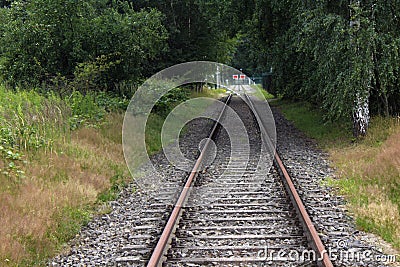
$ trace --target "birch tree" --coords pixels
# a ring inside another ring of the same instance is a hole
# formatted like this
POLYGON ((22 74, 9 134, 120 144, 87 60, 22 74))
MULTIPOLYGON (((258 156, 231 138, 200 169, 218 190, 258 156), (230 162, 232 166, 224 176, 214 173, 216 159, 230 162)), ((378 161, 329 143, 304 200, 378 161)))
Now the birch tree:
MULTIPOLYGON (((359 69, 353 69, 353 72, 361 72, 355 77, 361 80, 355 82, 360 88, 355 88, 354 96, 353 117, 353 134, 355 137, 364 136, 366 135, 369 124, 370 117, 369 108, 369 99, 371 83, 371 74, 368 69, 366 75, 363 75, 363 69, 357 65, 354 61, 351 67, 359 69)), ((356 41, 354 41, 357 37, 358 32, 361 26, 360 18, 361 6, 360 0, 350 0, 350 15, 351 39, 352 39, 351 43, 353 47, 356 59, 361 56, 359 51, 361 48, 356 41)))

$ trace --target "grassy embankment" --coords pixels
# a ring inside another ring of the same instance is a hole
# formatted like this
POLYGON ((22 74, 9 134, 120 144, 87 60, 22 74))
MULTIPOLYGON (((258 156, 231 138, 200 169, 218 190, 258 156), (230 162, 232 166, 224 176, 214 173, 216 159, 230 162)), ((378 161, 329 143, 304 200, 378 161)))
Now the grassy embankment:
POLYGON ((264 99, 269 100, 275 98, 275 96, 271 94, 265 90, 264 90, 260 84, 254 84, 256 85, 251 85, 252 88, 256 90, 255 96, 261 99, 264 99))
POLYGON ((353 140, 350 125, 338 123, 323 123, 322 114, 319 110, 313 109, 308 103, 292 103, 279 100, 272 104, 278 106, 285 116, 309 137, 314 138, 323 149, 328 151, 332 162, 337 171, 337 178, 331 178, 326 183, 338 189, 340 193, 344 195, 348 201, 349 210, 355 217, 357 225, 361 230, 377 234, 390 243, 398 250, 400 249, 400 118, 388 118, 376 117, 372 118, 368 135, 360 140, 353 140))
MULTIPOLYGON (((53 94, 44 96, 33 91, 10 91, 0 85, 0 225, 0 266, 24 266, 43 265, 47 258, 62 250, 65 242, 74 237, 81 227, 95 214, 109 212, 106 201, 116 198, 122 187, 131 179, 125 164, 121 143, 121 131, 123 119, 123 111, 126 101, 101 94, 83 96, 77 92, 63 99, 53 94)), ((146 139, 150 153, 154 153, 160 149, 161 144, 155 140, 162 126, 163 115, 152 114, 147 125, 146 139)), ((216 95, 211 91, 205 91, 203 95, 216 95)), ((167 106, 172 107, 176 103, 170 102, 167 106)))
POLYGON ((115 197, 119 188, 129 177, 124 162, 121 146, 121 132, 114 130, 121 128, 123 115, 118 106, 122 104, 118 99, 103 95, 91 95, 83 96, 77 92, 64 99, 54 94, 42 95, 34 91, 12 91, 0 86, 0 226, 0 265, 21 266, 43 265, 43 260, 62 248, 63 244, 77 233, 81 225, 88 221, 94 212, 94 205, 115 197), (114 112, 106 112, 107 108, 114 112))

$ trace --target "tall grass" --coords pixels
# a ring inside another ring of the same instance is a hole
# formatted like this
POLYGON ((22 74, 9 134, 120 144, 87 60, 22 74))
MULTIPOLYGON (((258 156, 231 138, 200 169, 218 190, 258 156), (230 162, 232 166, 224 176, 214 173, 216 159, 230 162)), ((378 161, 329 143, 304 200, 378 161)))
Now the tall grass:
POLYGON ((71 131, 83 126, 98 127, 103 121, 107 113, 112 111, 123 110, 127 105, 129 101, 103 92, 92 93, 88 93, 84 95, 78 91, 74 91, 68 95, 62 98, 58 95, 50 91, 45 94, 41 94, 34 90, 13 90, 7 89, 4 85, 0 85, 0 174, 15 182, 19 181, 24 174, 21 168, 24 160, 23 155, 40 149, 47 153, 52 153, 54 148, 54 140, 63 139, 66 143, 71 131))
POLYGON ((49 93, 46 97, 37 93, 33 90, 27 91, 14 91, 6 89, 4 86, 0 85, 0 158, 2 162, 0 171, 0 175, 17 182, 24 175, 21 166, 23 159, 23 154, 29 151, 36 150, 41 148, 47 153, 51 153, 54 140, 61 137, 67 137, 69 130, 68 118, 70 114, 70 108, 57 96, 49 93))
POLYGON ((85 95, 75 91, 64 97, 51 93, 41 94, 34 90, 10 90, 0 85, 0 249, 0 265, 23 266, 44 265, 44 261, 61 248, 63 243, 75 235, 83 223, 87 222, 94 210, 94 203, 105 201, 116 197, 116 193, 129 179, 123 156, 121 143, 122 115, 121 109, 128 104, 126 100, 103 93, 89 93, 85 95))
POLYGON ((7 90, 4 86, 0 86, 0 115, 1 141, 4 146, 11 148, 16 148, 22 150, 35 149, 43 147, 50 148, 53 140, 57 137, 65 134, 68 128, 67 119, 71 111, 60 98, 50 93, 45 97, 32 90, 28 91, 15 91, 7 90))
MULTIPOLYGON (((0 265, 13 266, 44 266, 47 259, 62 249, 65 242, 76 235, 82 224, 86 223, 94 213, 105 212, 109 210, 104 202, 116 198, 122 187, 131 179, 124 160, 122 148, 122 134, 123 112, 129 101, 106 93, 91 93, 83 94, 75 92, 63 97, 51 93, 41 94, 33 90, 24 91, 9 90, 0 85, 0 169, 0 265)), ((151 153, 158 151, 162 148, 158 138, 166 113, 189 96, 187 91, 171 95, 161 101, 157 107, 159 114, 152 113, 147 125, 146 139, 151 153)), ((215 95, 215 90, 206 94, 215 95)), ((203 106, 192 110, 201 110, 203 106)))
POLYGON ((340 191, 346 195, 350 202, 350 209, 356 216, 357 225, 362 229, 377 234, 400 250, 400 125, 397 119, 376 117, 372 121, 368 136, 364 139, 359 141, 355 144, 341 149, 335 148, 331 149, 332 160, 340 171, 340 179, 336 180, 332 179, 330 183, 338 187, 340 191))

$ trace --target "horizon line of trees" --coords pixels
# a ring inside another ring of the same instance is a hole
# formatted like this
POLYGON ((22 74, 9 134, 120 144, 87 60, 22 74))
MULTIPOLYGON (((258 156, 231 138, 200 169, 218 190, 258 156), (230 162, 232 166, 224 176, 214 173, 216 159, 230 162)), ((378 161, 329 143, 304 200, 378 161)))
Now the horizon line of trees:
POLYGON ((387 116, 400 114, 400 0, 387 1, 367 0, 296 0, 290 1, 268 0, 207 0, 162 0, 158 1, 142 0, 91 0, 85 1, 63 0, 2 0, 0 4, 0 79, 12 86, 45 86, 57 91, 69 87, 80 90, 103 90, 126 94, 119 84, 137 84, 161 69, 179 63, 196 60, 207 60, 228 64, 249 74, 266 72, 273 68, 273 93, 292 100, 307 100, 324 111, 326 120, 344 119, 353 122, 354 136, 366 135, 370 115, 381 114, 387 116))

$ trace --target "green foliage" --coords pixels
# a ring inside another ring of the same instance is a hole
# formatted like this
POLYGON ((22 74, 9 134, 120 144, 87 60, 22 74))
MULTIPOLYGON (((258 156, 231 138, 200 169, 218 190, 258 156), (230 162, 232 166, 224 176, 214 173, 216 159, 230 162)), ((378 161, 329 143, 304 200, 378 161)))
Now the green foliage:
POLYGON ((179 88, 174 88, 169 91, 158 100, 153 109, 154 112, 164 117, 178 104, 188 99, 189 95, 189 91, 187 89, 179 88))
POLYGON ((38 85, 59 76, 69 79, 76 77, 76 84, 79 88, 88 89, 103 89, 110 88, 120 81, 129 79, 136 80, 141 78, 142 66, 159 54, 164 48, 167 36, 164 28, 161 23, 162 15, 154 10, 149 10, 136 12, 128 4, 117 1, 95 0, 86 1, 58 0, 54 1, 40 0, 26 1, 13 1, 11 8, 3 9, 0 17, 2 26, 0 41, 2 58, 1 63, 1 77, 13 85, 18 84, 38 85))
POLYGON ((126 98, 121 98, 106 92, 90 92, 84 95, 78 91, 73 91, 65 100, 53 93, 49 92, 45 95, 40 94, 34 90, 8 90, 4 86, 0 86, 0 175, 7 177, 17 183, 25 175, 20 166, 25 162, 23 154, 28 151, 35 151, 39 149, 43 149, 47 152, 53 151, 53 144, 55 140, 61 137, 68 138, 70 131, 83 126, 98 127, 103 123, 105 116, 108 112, 120 112, 126 109, 129 102, 126 98))
POLYGON ((0 86, 0 158, 3 162, 3 168, 0 164, 0 172, 11 179, 18 180, 24 175, 20 167, 23 162, 23 155, 22 151, 31 150, 36 150, 42 148, 48 151, 52 149, 53 141, 55 138, 65 134, 67 129, 66 118, 69 114, 69 110, 62 101, 53 94, 49 93, 47 97, 40 95, 34 91, 13 91, 7 90, 4 86, 0 86))
POLYGON ((95 99, 95 94, 88 94, 84 95, 78 91, 74 91, 66 100, 68 105, 71 107, 72 115, 70 118, 70 123, 71 129, 75 129, 81 125, 94 126, 101 122, 105 114, 105 110, 101 107, 96 104, 95 99))
POLYGON ((357 5, 355 0, 350 6, 348 1, 298 1, 257 0, 251 21, 246 24, 247 34, 239 49, 240 53, 235 59, 236 65, 255 70, 267 70, 272 66, 274 71, 274 89, 285 98, 296 100, 306 100, 321 107, 325 112, 324 117, 325 121, 346 119, 350 121, 356 105, 357 95, 369 97, 371 114, 398 114, 400 110, 399 57, 400 39, 399 22, 396 15, 400 10, 400 5, 396 2, 362 1, 357 5))
POLYGON ((14 183, 20 181, 20 178, 24 177, 24 171, 22 171, 19 165, 22 160, 22 155, 19 153, 9 148, 3 147, 5 146, 0 145, 0 160, 3 159, 5 167, 1 168, 0 169, 0 175, 4 175, 4 176, 9 178, 10 180, 11 178, 14 183))
POLYGON ((97 105, 102 108, 107 112, 125 112, 130 101, 131 100, 126 97, 122 97, 115 94, 103 91, 102 91, 94 93, 95 99, 96 105, 97 105))
POLYGON ((124 111, 127 107, 129 103, 128 99, 119 97, 107 92, 88 92, 87 94, 83 94, 79 91, 73 91, 65 100, 67 104, 71 109, 71 116, 69 119, 71 129, 73 130, 81 126, 98 127, 102 123, 107 112, 119 112, 124 111))
POLYGON ((73 88, 77 90, 85 92, 97 90, 100 88, 107 88, 107 83, 110 79, 109 75, 110 71, 122 62, 119 59, 113 60, 106 56, 102 55, 91 62, 78 63, 74 73, 75 78, 72 84, 73 88))
POLYGON ((139 1, 125 0, 131 3, 137 10, 150 7, 160 10, 165 16, 164 24, 169 32, 169 37, 168 41, 169 51, 148 67, 149 74, 154 73, 154 69, 158 69, 178 63, 189 61, 199 60, 216 61, 229 64, 233 59, 235 52, 242 36, 238 32, 242 27, 241 23, 245 18, 250 18, 253 5, 248 1, 235 1, 231 0, 209 1, 188 0, 171 2, 166 0, 156 1, 137 0, 139 1))

